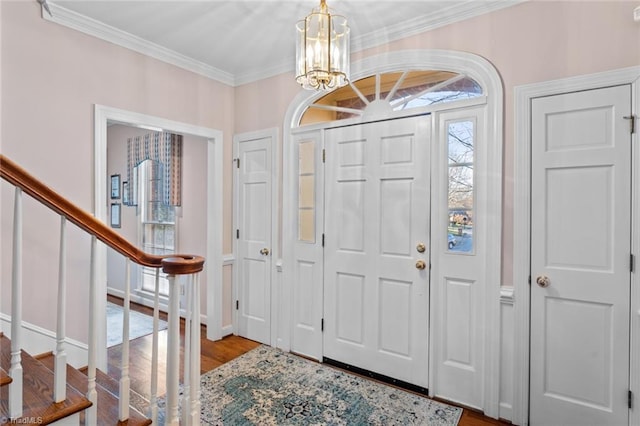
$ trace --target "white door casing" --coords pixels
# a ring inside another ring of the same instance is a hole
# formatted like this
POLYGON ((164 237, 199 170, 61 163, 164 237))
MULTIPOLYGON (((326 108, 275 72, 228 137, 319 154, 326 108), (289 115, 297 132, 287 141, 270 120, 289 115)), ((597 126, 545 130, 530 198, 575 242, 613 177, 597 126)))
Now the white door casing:
POLYGON ((629 261, 631 250, 631 139, 628 122, 623 118, 631 111, 631 86, 615 87, 537 98, 532 103, 531 248, 531 323, 530 424, 535 425, 555 424, 572 425, 628 424, 630 294, 631 275, 629 261))
MULTIPOLYGON (((207 325, 207 339, 216 340, 222 338, 222 257, 222 239, 218 237, 223 231, 223 171, 223 131, 194 125, 131 111, 95 104, 94 109, 94 194, 93 213, 97 219, 107 223, 107 187, 107 129, 109 122, 139 127, 152 126, 183 134, 195 135, 207 139, 207 208, 208 212, 206 233, 207 241, 205 270, 207 281, 202 283, 206 290, 206 315, 200 320, 207 325)), ((98 244, 96 258, 97 294, 107 294, 107 255, 106 246, 98 244)), ((98 368, 106 368, 107 357, 106 348, 106 326, 98 324, 98 344, 101 349, 98 354, 98 368)), ((106 299, 101 297, 97 302, 97 309, 101 312, 106 312, 106 299)), ((99 321, 105 321, 106 315, 97 315, 99 321)), ((143 299, 138 303, 146 303, 143 299)))
POLYGON ((325 230, 324 353, 325 357, 422 387, 428 388, 429 294, 430 201, 429 186, 430 115, 330 129, 326 132, 325 195, 325 230), (421 242, 427 249, 421 253, 416 248, 421 242), (422 261, 423 270, 417 268, 416 261, 422 261))
POLYGON ((272 233, 272 160, 273 138, 269 135, 237 135, 235 139, 236 191, 236 219, 237 223, 236 234, 237 271, 236 290, 237 331, 239 335, 266 344, 271 344, 271 307, 272 233))

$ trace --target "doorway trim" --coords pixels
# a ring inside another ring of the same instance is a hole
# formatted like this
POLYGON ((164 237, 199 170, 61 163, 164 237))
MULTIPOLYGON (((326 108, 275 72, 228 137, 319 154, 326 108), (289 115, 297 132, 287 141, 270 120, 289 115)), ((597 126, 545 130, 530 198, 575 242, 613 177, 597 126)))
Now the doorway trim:
MULTIPOLYGON (((483 336, 485 343, 484 358, 485 362, 484 377, 484 414, 497 419, 499 412, 500 369, 500 300, 502 256, 502 163, 503 141, 503 86, 498 72, 490 62, 480 56, 465 52, 431 49, 420 50, 404 50, 384 53, 365 58, 352 64, 351 78, 355 81, 366 76, 409 68, 430 69, 463 73, 480 84, 486 96, 486 141, 496 141, 487 148, 487 193, 493 196, 486 201, 488 215, 487 258, 491 260, 486 269, 486 290, 483 297, 486 302, 485 331, 483 336)), ((282 295, 274 306, 280 313, 277 342, 279 348, 289 351, 291 347, 291 336, 292 300, 283 296, 293 294, 290 273, 293 267, 291 247, 296 235, 290 227, 282 227, 284 271, 285 275, 282 284, 282 295)), ((283 124, 283 194, 290 190, 294 177, 292 173, 293 155, 291 130, 297 128, 300 119, 307 107, 325 93, 302 91, 290 102, 283 124)), ((292 198, 283 196, 282 223, 294 223, 292 198)))
MULTIPOLYGON (((531 103, 533 98, 624 84, 632 84, 632 108, 638 122, 637 114, 640 110, 640 67, 632 67, 623 69, 514 87, 515 114, 514 119, 514 223, 513 274, 514 296, 514 342, 513 385, 514 393, 512 422, 523 426, 528 424, 529 416, 529 381, 530 291, 529 282, 531 251, 530 253, 531 195, 531 103)), ((640 392, 640 276, 637 265, 632 275, 631 314, 631 355, 630 388, 636 396, 636 406, 640 392)), ((635 191, 632 195, 632 217, 637 217, 640 210, 640 196, 637 191, 640 186, 640 139, 637 131, 632 136, 632 174, 632 187, 635 191)), ((640 254, 640 221, 633 221, 631 235, 632 241, 631 248, 637 259, 640 254)), ((629 424, 640 424, 640 410, 631 410, 629 424)))
MULTIPOLYGON (((216 340, 222 338, 222 297, 223 267, 222 245, 223 215, 222 211, 223 201, 223 135, 222 131, 121 109, 95 104, 94 109, 94 216, 105 223, 107 219, 107 133, 108 121, 137 127, 150 126, 162 128, 172 131, 207 138, 207 211, 207 244, 205 269, 207 273, 206 316, 200 320, 207 324, 207 339, 216 340)), ((106 368, 106 297, 97 301, 98 319, 98 368, 106 368)), ((97 294, 107 294, 107 249, 103 244, 98 244, 96 258, 97 294)))

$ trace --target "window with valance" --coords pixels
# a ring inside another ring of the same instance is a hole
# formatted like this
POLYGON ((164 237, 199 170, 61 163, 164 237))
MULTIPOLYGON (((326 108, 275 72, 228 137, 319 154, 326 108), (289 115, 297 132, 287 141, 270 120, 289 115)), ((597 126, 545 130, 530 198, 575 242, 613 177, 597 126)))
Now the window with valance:
POLYGON ((159 183, 157 201, 168 206, 181 206, 182 149, 182 135, 165 132, 153 132, 145 135, 127 139, 127 176, 130 183, 128 187, 128 205, 138 205, 137 185, 131 183, 136 181, 137 174, 135 168, 146 160, 151 160, 158 165, 159 183))

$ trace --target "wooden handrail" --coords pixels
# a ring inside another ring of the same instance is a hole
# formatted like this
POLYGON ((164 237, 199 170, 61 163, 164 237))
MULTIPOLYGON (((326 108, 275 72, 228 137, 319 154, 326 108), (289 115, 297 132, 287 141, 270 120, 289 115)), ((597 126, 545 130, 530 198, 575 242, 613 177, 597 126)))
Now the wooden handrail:
POLYGON ((201 256, 193 255, 174 254, 163 256, 149 254, 139 249, 89 213, 79 208, 31 175, 4 155, 0 154, 0 177, 22 190, 33 198, 56 212, 88 233, 96 237, 105 244, 137 264, 149 267, 161 268, 166 274, 179 275, 196 273, 202 271, 205 259, 201 256))

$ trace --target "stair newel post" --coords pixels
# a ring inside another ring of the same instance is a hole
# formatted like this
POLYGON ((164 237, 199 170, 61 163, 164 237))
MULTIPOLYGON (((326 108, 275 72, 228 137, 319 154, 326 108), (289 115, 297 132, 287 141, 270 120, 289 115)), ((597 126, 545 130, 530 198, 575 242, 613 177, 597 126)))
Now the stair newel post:
POLYGON ((16 188, 15 192, 14 215, 12 273, 12 286, 11 309, 12 316, 11 323, 11 358, 9 374, 13 380, 9 385, 9 415, 12 420, 22 416, 23 404, 23 370, 21 360, 21 349, 22 341, 21 337, 22 321, 22 232, 23 225, 22 208, 22 189, 16 188))
POLYGON ((98 347, 97 336, 97 312, 96 308, 98 304, 97 279, 97 273, 96 256, 98 240, 96 236, 92 236, 91 242, 90 261, 89 311, 88 365, 87 370, 88 384, 86 397, 93 404, 85 411, 85 425, 97 425, 97 397, 96 384, 97 352, 98 347))
POLYGON ((156 267, 155 278, 154 305, 153 318, 152 352, 151 367, 151 378, 150 401, 150 416, 153 424, 157 423, 158 408, 157 399, 157 380, 158 364, 159 316, 159 293, 160 269, 156 267))
POLYGON ((191 359, 192 341, 191 330, 193 326, 192 321, 192 292, 191 283, 187 282, 185 285, 185 296, 186 306, 184 320, 185 322, 183 364, 183 396, 181 402, 181 409, 182 425, 190 425, 190 395, 191 377, 190 373, 191 365, 191 359))
POLYGON ((129 359, 129 350, 130 346, 129 337, 130 311, 131 268, 131 260, 127 258, 125 268, 125 282, 123 306, 123 320, 121 362, 121 377, 119 383, 119 421, 126 421, 129 417, 130 394, 129 359))
POLYGON ((66 385, 67 377, 66 373, 67 365, 67 357, 65 345, 66 331, 66 231, 66 217, 61 215, 60 236, 59 261, 58 281, 57 312, 56 345, 54 367, 54 403, 63 402, 66 398, 66 385))
POLYGON ((178 409, 179 385, 179 375, 180 361, 179 357, 180 351, 180 323, 179 300, 180 296, 179 283, 174 274, 168 274, 169 288, 169 300, 167 355, 166 388, 167 390, 166 399, 166 420, 165 424, 168 426, 179 426, 178 409))
POLYGON ((200 281, 199 283, 200 274, 196 273, 191 276, 191 285, 189 286, 192 290, 192 296, 193 298, 191 316, 193 320, 191 331, 191 360, 189 373, 191 377, 190 400, 190 405, 189 409, 191 418, 189 424, 196 425, 200 425, 200 413, 201 409, 200 396, 200 347, 201 343, 200 336, 200 281))

